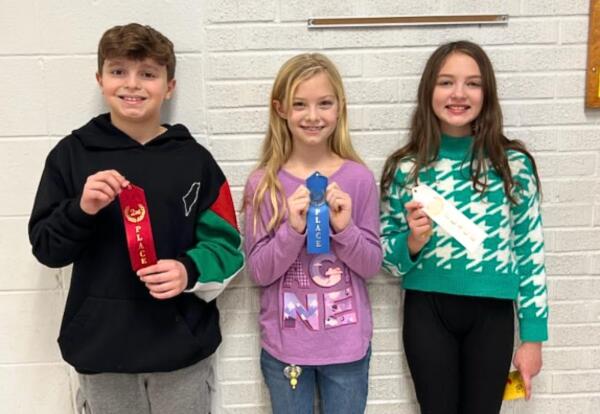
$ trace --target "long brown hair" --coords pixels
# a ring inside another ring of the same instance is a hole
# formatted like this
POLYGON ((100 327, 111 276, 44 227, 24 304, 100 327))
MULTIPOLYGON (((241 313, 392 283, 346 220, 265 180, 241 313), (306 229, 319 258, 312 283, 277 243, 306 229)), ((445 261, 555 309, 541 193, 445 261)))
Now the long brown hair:
POLYGON ((353 147, 351 141, 348 127, 346 98, 341 76, 332 61, 322 54, 316 53, 305 53, 293 57, 283 64, 274 81, 270 98, 269 125, 262 147, 259 163, 255 170, 260 170, 264 173, 253 195, 251 201, 244 199, 244 208, 251 202, 254 210, 254 232, 256 232, 257 221, 264 198, 269 197, 273 214, 270 220, 266 225, 266 230, 270 231, 278 227, 284 216, 286 208, 286 201, 282 186, 277 176, 278 172, 292 154, 293 148, 292 137, 286 120, 279 115, 275 107, 275 102, 280 103, 286 112, 291 108, 294 95, 300 83, 307 80, 320 73, 326 74, 336 95, 339 110, 337 124, 334 132, 328 142, 331 151, 342 158, 363 163, 353 147))
POLYGON ((417 95, 417 105, 412 116, 408 143, 389 156, 384 165, 381 181, 381 196, 383 197, 393 181, 398 163, 407 156, 414 159, 413 167, 409 175, 409 180, 416 182, 420 170, 436 160, 439 152, 441 136, 440 123, 432 108, 432 97, 439 73, 447 58, 454 53, 461 53, 474 59, 480 69, 482 80, 483 103, 481 112, 471 125, 474 139, 470 163, 470 178, 476 191, 482 193, 488 188, 487 179, 488 159, 491 166, 503 181, 505 193, 512 203, 517 202, 511 192, 515 185, 507 158, 507 150, 516 150, 526 155, 531 161, 537 186, 539 191, 539 178, 535 161, 522 142, 517 140, 509 140, 503 133, 503 117, 498 98, 494 70, 488 56, 479 45, 468 41, 457 41, 444 44, 437 48, 428 59, 419 84, 417 95))

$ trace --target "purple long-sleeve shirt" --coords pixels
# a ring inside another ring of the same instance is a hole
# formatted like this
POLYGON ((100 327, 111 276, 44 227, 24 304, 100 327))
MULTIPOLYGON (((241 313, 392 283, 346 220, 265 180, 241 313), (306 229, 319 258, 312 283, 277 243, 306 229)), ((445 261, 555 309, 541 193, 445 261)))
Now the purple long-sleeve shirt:
MULTIPOLYGON (((373 175, 365 166, 352 161, 346 161, 329 179, 329 183, 335 182, 352 198, 352 219, 348 227, 336 234, 331 230, 330 253, 309 255, 306 251, 306 234, 299 234, 289 226, 286 218, 276 230, 266 233, 265 226, 272 214, 268 193, 263 202, 260 216, 255 227, 251 199, 263 174, 260 170, 250 177, 246 186, 247 207, 245 215, 245 248, 250 276, 262 288, 260 317, 261 345, 270 354, 283 362, 304 365, 322 365, 353 362, 365 356, 372 336, 372 320, 370 303, 365 280, 376 275, 382 263, 382 252, 379 240, 378 194, 373 175)), ((277 174, 287 198, 305 181, 282 170, 277 174)))

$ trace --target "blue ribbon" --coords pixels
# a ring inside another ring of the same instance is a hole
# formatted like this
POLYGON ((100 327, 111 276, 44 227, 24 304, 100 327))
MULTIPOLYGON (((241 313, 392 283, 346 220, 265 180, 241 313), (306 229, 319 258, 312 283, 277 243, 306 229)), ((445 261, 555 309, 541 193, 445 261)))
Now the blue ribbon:
POLYGON ((329 226, 329 208, 326 202, 325 195, 328 181, 327 177, 323 176, 318 172, 316 172, 306 179, 306 185, 310 192, 310 203, 307 215, 307 252, 310 254, 317 254, 328 253, 330 249, 329 237, 330 233, 329 226))

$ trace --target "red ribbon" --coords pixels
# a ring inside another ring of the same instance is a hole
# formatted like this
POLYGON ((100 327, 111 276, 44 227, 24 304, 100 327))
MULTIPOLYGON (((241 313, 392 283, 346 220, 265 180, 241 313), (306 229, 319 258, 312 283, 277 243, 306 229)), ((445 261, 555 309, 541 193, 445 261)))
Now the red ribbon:
POLYGON ((133 270, 136 271, 141 268, 149 266, 157 262, 156 253, 148 209, 144 191, 143 189, 134 185, 130 185, 119 194, 119 201, 124 223, 130 259, 133 270))

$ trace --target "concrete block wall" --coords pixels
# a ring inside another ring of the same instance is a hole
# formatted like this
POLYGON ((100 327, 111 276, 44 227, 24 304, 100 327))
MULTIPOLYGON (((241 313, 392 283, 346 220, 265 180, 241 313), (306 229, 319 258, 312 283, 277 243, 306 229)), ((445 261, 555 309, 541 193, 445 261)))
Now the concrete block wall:
MULTIPOLYGON (((0 327, 0 413, 72 414, 76 381, 72 370, 61 361, 56 340, 70 269, 52 270, 37 264, 31 255, 25 228, 46 154, 57 140, 105 109, 94 81, 97 40, 109 26, 135 21, 152 25, 174 41, 178 57, 176 98, 165 109, 165 121, 186 123, 200 142, 211 149, 230 180, 239 209, 243 183, 255 163, 266 124, 269 89, 279 66, 289 57, 303 51, 323 51, 339 65, 347 88, 353 140, 370 167, 379 175, 385 157, 405 139, 418 79, 427 56, 441 42, 464 38, 483 44, 495 64, 508 136, 524 140, 535 153, 543 183, 551 316, 550 339, 544 349, 544 370, 535 383, 533 401, 505 403, 502 413, 596 413, 600 399, 600 110, 584 110, 584 97, 589 1, 579 0, 436 1, 346 0, 317 1, 255 0, 167 1, 67 0, 1 0, 0 23, 0 89, 3 95, 0 116, 0 327), (308 17, 508 13, 509 25, 329 30, 307 30, 308 17)), ((265 413, 270 411, 258 364, 259 344, 257 325, 258 291, 244 274, 219 298, 224 338, 217 356, 217 378, 214 413, 265 413)), ((368 413, 417 413, 414 392, 403 354, 400 337, 401 295, 397 281, 383 274, 369 285, 375 322, 368 413)))

